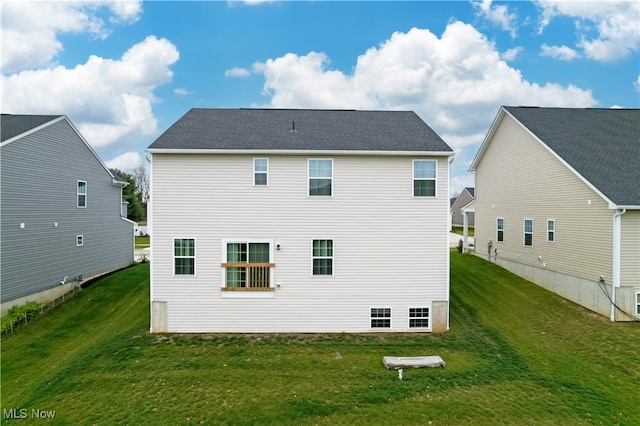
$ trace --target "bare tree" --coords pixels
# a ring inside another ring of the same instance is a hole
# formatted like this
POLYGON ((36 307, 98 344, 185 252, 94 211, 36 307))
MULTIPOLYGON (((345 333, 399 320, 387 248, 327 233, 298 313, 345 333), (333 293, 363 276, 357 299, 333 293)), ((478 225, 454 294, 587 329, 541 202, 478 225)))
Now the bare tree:
POLYGON ((138 193, 141 198, 140 202, 147 203, 149 196, 149 179, 147 167, 145 165, 141 165, 133 169, 132 173, 138 193))

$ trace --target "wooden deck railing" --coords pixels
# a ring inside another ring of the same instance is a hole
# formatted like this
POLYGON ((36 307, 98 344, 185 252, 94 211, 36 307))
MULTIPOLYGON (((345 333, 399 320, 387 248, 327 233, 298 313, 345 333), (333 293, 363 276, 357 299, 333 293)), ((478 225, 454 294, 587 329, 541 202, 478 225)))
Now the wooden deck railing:
MULTIPOLYGON (((274 263, 257 263, 235 262, 230 262, 228 263, 222 263, 221 266, 225 268, 236 268, 242 271, 243 279, 239 280, 236 287, 229 287, 227 283, 225 283, 225 287, 222 288, 223 291, 273 291, 270 278, 271 274, 270 268, 276 267, 274 263)), ((228 272, 224 275, 228 277, 228 272)))

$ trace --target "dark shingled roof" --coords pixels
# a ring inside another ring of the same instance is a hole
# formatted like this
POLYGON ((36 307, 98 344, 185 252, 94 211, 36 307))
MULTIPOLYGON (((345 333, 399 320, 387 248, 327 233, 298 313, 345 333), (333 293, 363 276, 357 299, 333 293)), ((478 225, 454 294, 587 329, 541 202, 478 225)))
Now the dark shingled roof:
POLYGON ((155 141, 148 149, 164 149, 259 150, 344 151, 418 151, 452 153, 452 149, 427 125, 413 112, 405 111, 311 110, 307 109, 191 109, 155 141))
POLYGON ((640 206, 640 109, 589 109, 567 108, 505 107, 503 108, 527 128, 583 177, 614 203, 619 206, 640 206))
POLYGON ((5 141, 42 125, 61 116, 59 115, 23 115, 1 114, 0 119, 0 141, 4 142, 5 141))

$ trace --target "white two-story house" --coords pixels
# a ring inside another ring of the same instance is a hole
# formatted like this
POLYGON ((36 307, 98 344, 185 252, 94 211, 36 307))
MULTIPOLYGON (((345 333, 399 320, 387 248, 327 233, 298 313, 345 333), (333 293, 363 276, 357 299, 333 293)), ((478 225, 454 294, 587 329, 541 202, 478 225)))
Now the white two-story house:
POLYGON ((148 220, 151 227, 151 332, 435 332, 448 330, 449 306, 449 249, 448 245, 449 169, 454 151, 413 112, 397 111, 238 109, 192 109, 160 136, 147 150, 151 165, 151 191, 148 220))

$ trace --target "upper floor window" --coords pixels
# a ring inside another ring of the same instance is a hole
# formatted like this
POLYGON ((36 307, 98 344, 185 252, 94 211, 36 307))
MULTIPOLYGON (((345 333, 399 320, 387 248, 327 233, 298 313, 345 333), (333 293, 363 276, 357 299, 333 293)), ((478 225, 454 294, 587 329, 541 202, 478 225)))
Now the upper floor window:
POLYGON ((413 160, 413 197, 434 197, 436 194, 436 167, 437 163, 436 160, 413 160))
POLYGON ((267 158, 254 158, 253 161, 254 183, 255 186, 264 186, 268 185, 268 181, 269 161, 267 158))
POLYGON ((308 159, 308 191, 309 196, 332 196, 333 164, 333 159, 308 159))
POLYGON ((86 207, 87 203, 87 182, 85 181, 77 181, 77 207, 83 208, 86 207))
POLYGON ((497 241, 499 242, 503 242, 504 240, 504 218, 497 218, 497 241))
POLYGON ((533 244, 533 220, 531 219, 524 219, 524 245, 527 246, 532 246, 533 244))
POLYGON ((554 219, 551 219, 547 220, 547 241, 550 242, 554 242, 555 240, 555 221, 554 219))
POLYGON ((174 238, 174 275, 195 275, 195 239, 178 238, 174 238))
POLYGON ((312 271, 313 275, 333 275, 333 240, 326 239, 328 240, 313 240, 312 247, 312 260, 313 266, 312 271))

